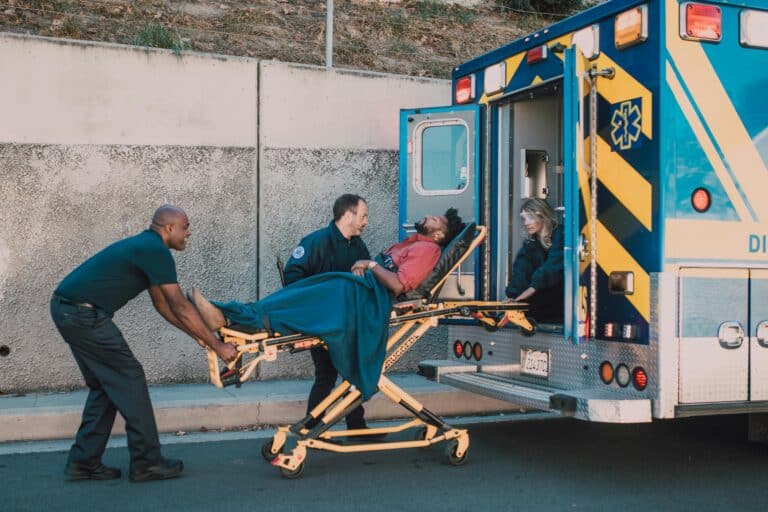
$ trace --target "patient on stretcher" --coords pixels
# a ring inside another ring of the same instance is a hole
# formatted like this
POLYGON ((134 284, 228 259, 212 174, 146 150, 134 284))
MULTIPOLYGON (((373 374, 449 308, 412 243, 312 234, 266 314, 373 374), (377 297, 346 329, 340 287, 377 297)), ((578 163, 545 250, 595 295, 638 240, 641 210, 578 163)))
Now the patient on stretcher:
POLYGON ((316 275, 296 282, 256 302, 250 303, 208 301, 194 288, 190 297, 210 329, 215 330, 228 325, 237 325, 252 329, 263 329, 284 335, 297 334, 311 335, 322 339, 327 346, 333 363, 341 375, 359 389, 365 400, 375 392, 385 354, 389 317, 393 302, 399 297, 416 288, 432 271, 441 256, 441 250, 465 227, 456 209, 451 208, 444 215, 428 216, 416 223, 416 234, 380 253, 375 260, 358 260, 352 267, 350 272, 332 272, 316 275))

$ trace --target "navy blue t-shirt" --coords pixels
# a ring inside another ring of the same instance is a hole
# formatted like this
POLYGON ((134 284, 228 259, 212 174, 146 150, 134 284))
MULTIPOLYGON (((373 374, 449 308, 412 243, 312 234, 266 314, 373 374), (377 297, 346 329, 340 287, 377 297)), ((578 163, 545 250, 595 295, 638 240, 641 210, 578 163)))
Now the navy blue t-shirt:
POLYGON ((59 285, 55 292, 58 296, 77 302, 86 302, 97 306, 110 313, 114 313, 144 290, 153 285, 178 283, 174 259, 169 249, 163 242, 159 234, 151 230, 145 230, 140 234, 115 242, 87 260, 71 272, 59 285))

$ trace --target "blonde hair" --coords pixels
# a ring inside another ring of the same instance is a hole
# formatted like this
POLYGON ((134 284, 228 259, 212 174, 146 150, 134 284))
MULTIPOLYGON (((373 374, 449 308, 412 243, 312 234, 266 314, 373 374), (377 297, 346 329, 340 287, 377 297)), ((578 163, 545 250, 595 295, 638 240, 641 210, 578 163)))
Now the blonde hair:
MULTIPOLYGON (((534 215, 540 219, 542 223, 541 231, 538 235, 538 239, 542 246, 548 250, 551 246, 552 242, 551 238, 554 230, 558 225, 556 214, 552 207, 544 200, 539 198, 529 198, 524 201, 521 207, 521 212, 529 213, 534 215)), ((528 234, 524 227, 522 232, 526 238, 530 240, 535 240, 535 237, 528 234)))

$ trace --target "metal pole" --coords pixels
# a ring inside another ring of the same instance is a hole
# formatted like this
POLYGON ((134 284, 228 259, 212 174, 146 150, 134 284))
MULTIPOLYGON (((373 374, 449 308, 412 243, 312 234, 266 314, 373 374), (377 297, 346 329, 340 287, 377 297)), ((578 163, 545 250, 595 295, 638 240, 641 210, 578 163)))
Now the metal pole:
POLYGON ((327 68, 332 68, 333 66, 333 0, 327 0, 326 32, 326 46, 325 63, 327 68))

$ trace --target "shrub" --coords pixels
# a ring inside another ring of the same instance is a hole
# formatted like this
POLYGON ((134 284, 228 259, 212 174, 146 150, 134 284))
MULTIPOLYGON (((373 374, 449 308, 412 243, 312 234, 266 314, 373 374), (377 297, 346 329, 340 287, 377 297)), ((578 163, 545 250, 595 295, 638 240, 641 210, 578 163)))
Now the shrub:
POLYGON ((186 48, 180 36, 177 32, 160 25, 152 23, 148 23, 143 25, 132 41, 134 45, 147 47, 171 49, 174 53, 178 55, 186 48))

